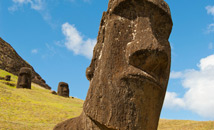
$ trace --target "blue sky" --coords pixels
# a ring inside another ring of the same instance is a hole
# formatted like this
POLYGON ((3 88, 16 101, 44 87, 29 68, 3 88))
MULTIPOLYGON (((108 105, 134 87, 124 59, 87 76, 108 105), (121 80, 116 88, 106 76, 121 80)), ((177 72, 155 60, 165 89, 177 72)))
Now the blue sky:
MULTIPOLYGON (((43 77, 53 90, 57 90, 57 86, 60 81, 68 82, 70 89, 70 95, 81 99, 85 99, 89 85, 85 75, 85 70, 90 63, 90 59, 92 55, 93 46, 95 45, 102 13, 107 9, 108 0, 0 0, 0 36, 14 47, 21 57, 31 64, 39 74, 43 77)), ((171 9, 172 17, 174 23, 172 32, 169 40, 172 48, 172 53, 171 74, 165 101, 161 116, 161 118, 172 119, 199 120, 214 120, 214 43, 214 0, 195 1, 191 0, 166 0, 171 9)))

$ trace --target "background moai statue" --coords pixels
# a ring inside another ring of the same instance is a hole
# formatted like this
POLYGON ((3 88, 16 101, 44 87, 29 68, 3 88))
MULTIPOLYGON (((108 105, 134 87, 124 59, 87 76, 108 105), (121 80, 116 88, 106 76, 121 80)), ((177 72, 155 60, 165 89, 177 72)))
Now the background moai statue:
POLYGON ((56 91, 51 91, 51 94, 57 95, 56 91))
POLYGON ((6 81, 11 81, 11 76, 10 75, 6 75, 5 78, 6 81))
POLYGON ((31 69, 26 67, 22 67, 20 70, 18 77, 17 86, 17 88, 22 88, 31 89, 31 80, 32 70, 31 69))
POLYGON ((69 97, 69 88, 68 84, 64 82, 61 82, 58 84, 58 88, 57 93, 59 96, 68 97, 69 97))
POLYGON ((90 81, 90 85, 84 105, 82 114, 79 117, 67 120, 57 125, 54 130, 127 130, 157 130, 159 119, 168 82, 171 62, 171 51, 168 39, 171 33, 172 25, 170 10, 167 4, 164 0, 109 0, 108 11, 103 13, 103 14, 98 35, 97 43, 94 49, 93 57, 90 65, 86 71, 86 76, 90 81))

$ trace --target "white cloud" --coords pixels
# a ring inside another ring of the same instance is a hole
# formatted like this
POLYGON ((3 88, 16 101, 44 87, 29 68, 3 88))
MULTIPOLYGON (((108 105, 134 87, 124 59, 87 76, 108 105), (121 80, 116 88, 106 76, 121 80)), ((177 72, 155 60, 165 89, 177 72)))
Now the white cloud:
MULTIPOLYGON (((208 5, 210 6, 207 6, 205 7, 207 11, 207 14, 209 14, 213 16, 214 16, 214 6, 208 5)), ((208 25, 207 29, 207 33, 209 33, 214 32, 214 23, 212 23, 208 25)))
POLYGON ((74 25, 71 25, 67 22, 62 25, 62 31, 66 38, 66 40, 65 44, 66 48, 74 52, 75 53, 73 54, 82 55, 90 59, 92 57, 94 45, 96 44, 96 39, 90 39, 90 38, 86 40, 83 39, 83 37, 80 32, 76 29, 74 25))
POLYGON ((55 28, 57 25, 53 23, 51 14, 50 14, 48 9, 47 6, 47 1, 43 0, 11 0, 13 1, 13 5, 7 9, 12 12, 14 12, 19 10, 19 8, 22 8, 24 6, 30 5, 30 8, 36 11, 41 14, 41 15, 46 22, 53 28, 55 28))
POLYGON ((213 15, 214 17, 214 6, 209 6, 211 5, 207 6, 206 7, 207 13, 213 15))
POLYGON ((34 49, 30 52, 33 54, 37 54, 38 52, 38 50, 36 49, 34 49))
POLYGON ((13 6, 12 6, 8 8, 10 11, 14 11, 18 10, 18 8, 24 5, 26 5, 30 4, 31 8, 38 11, 43 10, 44 10, 44 1, 40 0, 13 0, 13 6))
POLYGON ((171 108, 179 107, 180 108, 184 108, 185 107, 185 103, 182 98, 178 98, 178 95, 174 92, 166 92, 166 96, 164 102, 164 107, 171 108))
POLYGON ((200 64, 197 66, 203 71, 205 71, 210 69, 210 70, 214 69, 214 55, 210 55, 210 56, 205 57, 207 58, 203 58, 200 60, 200 64))
POLYGON ((172 71, 170 74, 170 78, 173 79, 177 79, 182 77, 183 75, 183 73, 182 72, 178 72, 172 71))
POLYGON ((209 33, 214 32, 214 23, 210 24, 209 24, 207 28, 207 33, 209 33))
POLYGON ((214 110, 213 112, 214 104, 214 55, 210 55, 205 58, 202 58, 198 66, 199 70, 191 69, 193 70, 187 70, 183 72, 184 76, 182 80, 182 86, 187 89, 187 90, 182 98, 178 98, 176 93, 172 92, 167 92, 164 106, 170 108, 174 107, 178 107, 190 110, 196 113, 201 116, 211 119, 214 119, 214 110))

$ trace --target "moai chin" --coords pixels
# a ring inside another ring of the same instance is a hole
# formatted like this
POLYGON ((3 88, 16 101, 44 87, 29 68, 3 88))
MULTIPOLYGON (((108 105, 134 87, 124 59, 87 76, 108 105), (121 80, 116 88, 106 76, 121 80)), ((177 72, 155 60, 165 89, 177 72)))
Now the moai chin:
POLYGON ((57 93, 59 96, 68 97, 69 97, 69 88, 68 84, 64 82, 61 82, 58 84, 58 88, 57 93))
POLYGON ((84 103, 82 114, 79 117, 67 120, 57 125, 53 130, 157 130, 159 118, 163 103, 169 78, 171 58, 171 51, 168 39, 170 35, 172 27, 172 21, 169 7, 164 0, 109 0, 108 11, 103 13, 103 14, 98 35, 97 43, 94 49, 93 57, 90 65, 86 71, 86 76, 90 81, 90 85, 86 99, 84 103))
POLYGON ((31 69, 26 67, 22 67, 20 70, 18 77, 17 86, 17 88, 22 88, 31 89, 31 80, 32 70, 31 69))

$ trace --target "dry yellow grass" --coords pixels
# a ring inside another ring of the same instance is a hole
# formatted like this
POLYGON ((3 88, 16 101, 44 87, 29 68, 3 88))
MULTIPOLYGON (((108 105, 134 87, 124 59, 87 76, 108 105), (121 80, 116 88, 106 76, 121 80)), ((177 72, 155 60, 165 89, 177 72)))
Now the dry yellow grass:
MULTIPOLYGON (((32 90, 24 89, 17 89, 4 84, 6 81, 0 80, 0 130, 52 130, 55 125, 60 122, 69 118, 76 117, 81 113, 82 109, 83 100, 78 99, 66 98, 51 94, 49 90, 43 88, 36 84, 32 84, 32 90)), ((158 130, 214 130, 214 121, 200 122, 196 121, 180 120, 170 120, 160 119, 159 126, 158 130)), ((12 81, 8 82, 16 84, 17 78, 18 77, 0 69, 0 76, 4 77, 4 76, 9 74, 12 75, 12 81)))
POLYGON ((159 123, 159 127, 158 130, 214 130, 214 121, 199 121, 183 120, 171 120, 161 119, 159 123))
MULTIPOLYGON (((17 89, 14 87, 9 86, 4 83, 8 81, 0 80, 0 130, 51 130, 58 123, 64 120, 77 116, 81 113, 82 109, 83 100, 78 99, 66 98, 51 94, 51 91, 43 88, 36 84, 32 84, 32 90, 24 89, 17 89)), ((18 77, 11 74, 13 80, 8 83, 16 83, 18 77)), ((4 77, 6 75, 10 73, 0 70, 0 76, 4 77)))

